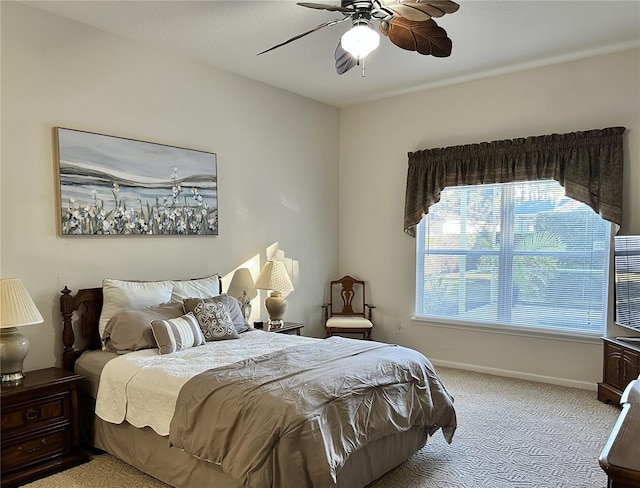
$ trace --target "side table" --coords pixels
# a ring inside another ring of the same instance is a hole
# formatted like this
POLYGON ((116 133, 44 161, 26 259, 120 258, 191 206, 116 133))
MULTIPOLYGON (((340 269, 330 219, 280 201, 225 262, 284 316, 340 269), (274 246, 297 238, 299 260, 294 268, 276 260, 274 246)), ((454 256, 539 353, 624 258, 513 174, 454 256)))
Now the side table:
POLYGON ((17 385, 1 385, 1 488, 8 488, 18 486, 72 467, 88 460, 87 454, 81 449, 79 439, 79 421, 77 387, 83 377, 74 373, 57 368, 48 368, 25 373, 25 378, 17 385))

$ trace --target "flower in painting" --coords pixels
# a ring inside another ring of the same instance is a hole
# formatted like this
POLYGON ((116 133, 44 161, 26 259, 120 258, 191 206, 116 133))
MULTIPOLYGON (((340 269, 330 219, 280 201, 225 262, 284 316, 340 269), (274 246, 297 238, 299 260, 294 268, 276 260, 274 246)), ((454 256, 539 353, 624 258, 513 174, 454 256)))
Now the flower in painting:
POLYGON ((203 197, 198 193, 198 189, 194 187, 191 190, 193 199, 197 204, 198 206, 202 206, 203 204, 203 197))
POLYGON ((178 178, 178 166, 173 166, 171 176, 171 182, 156 194, 151 202, 139 193, 133 192, 134 206, 128 206, 127 199, 131 192, 129 186, 122 186, 116 181, 109 182, 113 199, 107 202, 99 198, 99 190, 91 189, 86 198, 80 201, 70 198, 62 211, 61 227, 64 234, 193 234, 191 235, 217 233, 217 211, 209 207, 199 188, 194 187, 190 188, 190 198, 185 194, 178 178))

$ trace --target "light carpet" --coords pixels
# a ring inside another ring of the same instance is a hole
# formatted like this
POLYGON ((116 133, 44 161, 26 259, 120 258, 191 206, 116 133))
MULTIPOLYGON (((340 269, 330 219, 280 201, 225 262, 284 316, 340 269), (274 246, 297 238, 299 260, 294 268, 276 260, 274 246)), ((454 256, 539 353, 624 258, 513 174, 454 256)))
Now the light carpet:
MULTIPOLYGON (((596 392, 445 368, 436 368, 445 384, 454 396, 459 426, 451 446, 444 441, 440 432, 436 433, 419 452, 410 459, 371 484, 368 488, 575 488, 605 488, 606 477, 598 464, 599 455, 619 414, 619 408, 596 401, 596 392)), ((134 487, 165 488, 169 486, 148 476, 107 454, 95 457, 88 463, 27 485, 31 488, 111 488, 134 487)))

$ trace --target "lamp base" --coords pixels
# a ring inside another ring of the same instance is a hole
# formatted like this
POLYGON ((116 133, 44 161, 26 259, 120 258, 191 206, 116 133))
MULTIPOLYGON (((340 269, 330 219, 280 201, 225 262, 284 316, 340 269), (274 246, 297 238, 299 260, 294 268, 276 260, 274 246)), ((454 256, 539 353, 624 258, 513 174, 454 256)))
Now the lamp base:
POLYGON ((21 371, 19 372, 6 374, 2 374, 1 377, 1 382, 4 383, 20 383, 25 376, 23 372, 21 371))
POLYGON ((283 324, 283 316, 287 307, 287 301, 280 291, 272 291, 269 297, 266 298, 265 303, 265 308, 266 308, 270 318, 268 323, 269 325, 269 330, 281 327, 283 324))
POLYGON ((0 371, 2 383, 19 382, 24 376, 22 371, 23 367, 23 362, 28 352, 29 342, 28 338, 20 333, 16 327, 0 328, 0 371))
POLYGON ((271 318, 268 322, 268 330, 275 330, 280 328, 284 325, 284 321, 281 319, 271 320, 271 318))
POLYGON ((245 295, 245 299, 246 300, 241 303, 241 312, 246 323, 249 324, 249 321, 251 314, 252 309, 251 302, 245 295))

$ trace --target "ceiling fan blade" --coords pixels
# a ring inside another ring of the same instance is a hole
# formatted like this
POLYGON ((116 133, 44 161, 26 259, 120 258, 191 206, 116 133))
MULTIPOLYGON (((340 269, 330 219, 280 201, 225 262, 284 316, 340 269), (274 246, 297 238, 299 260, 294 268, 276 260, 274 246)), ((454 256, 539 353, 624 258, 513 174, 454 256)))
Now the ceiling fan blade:
POLYGON ((452 46, 452 41, 448 37, 446 31, 431 19, 425 21, 417 22, 398 17, 393 19, 387 23, 380 22, 380 30, 383 35, 388 36, 392 43, 403 49, 411 51, 416 51, 420 54, 427 55, 432 55, 436 57, 446 57, 451 54, 452 46))
POLYGON ((352 55, 342 48, 340 40, 335 51, 335 65, 337 74, 341 75, 345 73, 352 68, 357 65, 357 61, 352 55))
POLYGON ((340 19, 328 21, 321 24, 310 30, 298 35, 259 53, 257 54, 260 55, 269 52, 301 38, 318 30, 325 27, 334 25, 345 20, 350 17, 345 17, 344 19, 340 19))
POLYGON ((383 10, 389 12, 396 17, 402 17, 409 20, 416 21, 424 21, 433 17, 437 18, 447 14, 456 12, 459 8, 458 4, 449 0, 428 0, 424 1, 408 0, 379 0, 383 10))
POLYGON ((300 2, 296 4, 308 8, 323 10, 336 11, 346 13, 351 13, 355 12, 353 8, 347 8, 340 6, 333 5, 327 4, 312 3, 304 2, 300 2))

